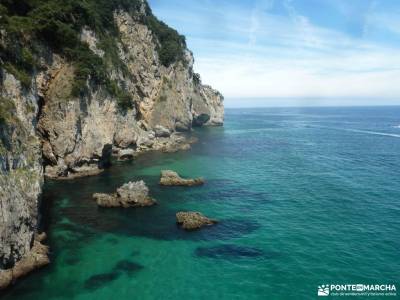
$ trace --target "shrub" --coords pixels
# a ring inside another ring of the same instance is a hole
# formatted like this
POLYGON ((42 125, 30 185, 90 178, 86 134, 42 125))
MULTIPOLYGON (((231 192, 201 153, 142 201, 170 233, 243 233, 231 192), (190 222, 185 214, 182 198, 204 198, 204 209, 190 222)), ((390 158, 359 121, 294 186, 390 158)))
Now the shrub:
POLYGON ((12 118, 15 113, 15 108, 14 104, 11 100, 6 98, 0 97, 0 125, 3 125, 9 122, 12 118))
MULTIPOLYGON (((117 39, 118 33, 113 20, 113 10, 122 9, 133 14, 137 13, 141 4, 141 0, 17 0, 0 0, 0 25, 6 29, 8 41, 7 46, 0 50, 0 60, 5 68, 21 81, 24 87, 30 87, 30 76, 35 67, 35 59, 40 55, 28 47, 36 40, 40 40, 49 46, 52 50, 68 59, 75 66, 76 74, 76 79, 73 85, 72 93, 77 96, 84 92, 88 78, 106 86, 116 98, 121 107, 130 107, 132 102, 126 91, 120 88, 109 88, 110 82, 107 73, 107 67, 117 67, 125 74, 129 74, 126 66, 120 59, 118 54, 117 39), (105 57, 101 58, 94 54, 85 44, 80 41, 79 34, 85 25, 94 30, 99 38, 99 47, 105 51, 105 57)), ((148 26, 153 33, 157 43, 157 50, 162 64, 168 66, 183 58, 185 46, 185 38, 154 16, 146 2, 146 14, 141 21, 148 26)))
POLYGON ((181 35, 175 30, 171 28, 163 22, 159 20, 151 14, 146 17, 145 23, 153 33, 156 37, 159 42, 159 46, 157 48, 161 63, 165 66, 168 66, 173 63, 183 58, 184 52, 186 45, 185 37, 181 35))
POLYGON ((15 78, 20 81, 23 88, 29 88, 31 85, 31 77, 29 73, 25 70, 21 68, 18 68, 18 65, 16 66, 9 63, 8 63, 4 65, 4 67, 10 74, 14 75, 15 78))

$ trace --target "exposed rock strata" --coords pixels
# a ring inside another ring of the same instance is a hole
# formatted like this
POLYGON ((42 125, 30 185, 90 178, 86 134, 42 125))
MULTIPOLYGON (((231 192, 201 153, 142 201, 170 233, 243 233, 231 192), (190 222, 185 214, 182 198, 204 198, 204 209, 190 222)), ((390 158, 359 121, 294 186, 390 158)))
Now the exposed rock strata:
POLYGON ((0 69, 0 191, 0 270, 10 268, 30 250, 37 224, 38 204, 38 198, 40 194, 43 180, 40 140, 34 133, 35 116, 39 109, 38 99, 32 90, 24 93, 21 89, 21 84, 11 75, 0 69))
POLYGON ((202 214, 198 212, 177 212, 176 215, 177 223, 181 225, 183 229, 188 230, 194 230, 199 229, 204 226, 214 225, 219 221, 211 219, 210 219, 206 217, 202 214))
POLYGON ((99 206, 104 207, 125 207, 123 208, 132 207, 142 207, 156 205, 156 201, 148 196, 149 192, 148 188, 142 180, 137 182, 129 182, 117 189, 116 193, 110 194, 97 193, 93 194, 93 197, 99 206))
POLYGON ((179 174, 173 171, 169 170, 163 170, 161 172, 160 185, 169 186, 193 186, 200 185, 204 184, 204 178, 185 179, 179 176, 179 174))

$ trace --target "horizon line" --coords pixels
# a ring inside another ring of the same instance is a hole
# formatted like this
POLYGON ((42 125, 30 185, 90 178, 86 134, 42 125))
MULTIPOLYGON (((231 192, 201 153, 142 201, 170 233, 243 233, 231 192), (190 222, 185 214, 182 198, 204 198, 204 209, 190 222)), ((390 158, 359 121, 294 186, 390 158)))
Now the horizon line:
POLYGON ((268 106, 269 105, 261 106, 229 106, 225 105, 225 109, 248 109, 267 108, 347 108, 378 107, 400 107, 400 104, 369 104, 351 105, 347 105, 343 104, 343 105, 338 104, 340 105, 286 105, 278 106, 274 105, 268 106))

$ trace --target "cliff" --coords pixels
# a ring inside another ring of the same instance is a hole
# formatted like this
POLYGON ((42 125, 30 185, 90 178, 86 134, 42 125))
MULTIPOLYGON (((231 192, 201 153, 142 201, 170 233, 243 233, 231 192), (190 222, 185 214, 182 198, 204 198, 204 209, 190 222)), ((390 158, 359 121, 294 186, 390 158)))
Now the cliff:
POLYGON ((194 126, 222 125, 224 112, 222 95, 208 86, 202 85, 198 74, 193 72, 193 54, 187 49, 184 38, 175 31, 156 19, 145 1, 104 0, 83 2, 79 1, 40 0, 33 2, 27 0, 16 3, 0 1, 0 218, 0 270, 10 269, 29 253, 34 244, 37 227, 38 205, 44 176, 52 178, 70 178, 96 174, 109 165, 113 154, 119 157, 131 157, 140 152, 151 150, 174 150, 188 147, 180 132, 190 131, 194 126))

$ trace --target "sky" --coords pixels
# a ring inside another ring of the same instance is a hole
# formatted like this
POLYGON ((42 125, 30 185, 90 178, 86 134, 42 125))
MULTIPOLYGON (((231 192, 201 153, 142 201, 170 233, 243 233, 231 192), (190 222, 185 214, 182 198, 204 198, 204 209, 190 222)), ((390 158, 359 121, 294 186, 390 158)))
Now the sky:
POLYGON ((400 0, 149 0, 150 6, 157 17, 186 36, 188 48, 195 54, 195 71, 200 73, 203 82, 212 86, 223 93, 226 107, 248 106, 388 105, 400 104, 400 0))

